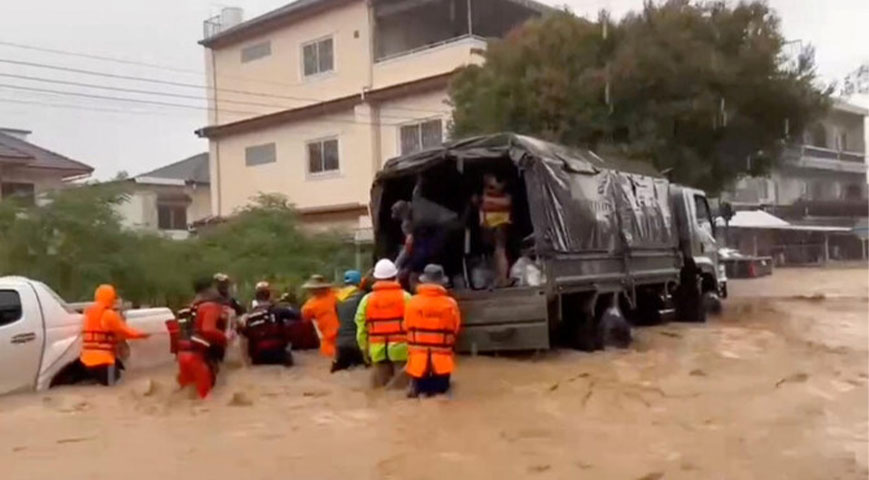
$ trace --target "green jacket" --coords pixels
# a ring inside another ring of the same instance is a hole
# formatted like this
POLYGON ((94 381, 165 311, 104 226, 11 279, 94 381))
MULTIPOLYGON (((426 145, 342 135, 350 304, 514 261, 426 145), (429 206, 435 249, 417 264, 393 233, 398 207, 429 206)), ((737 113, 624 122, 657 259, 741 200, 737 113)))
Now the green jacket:
MULTIPOLYGON (((407 359, 407 344, 403 342, 401 343, 391 343, 387 346, 383 344, 377 344, 369 345, 368 338, 368 331, 366 317, 366 313, 371 293, 368 293, 362 298, 356 311, 355 319, 356 329, 356 337, 360 350, 367 353, 371 362, 375 363, 387 360, 395 362, 405 362, 407 359)), ((411 298, 411 294, 405 291, 404 293, 405 303, 411 298)))

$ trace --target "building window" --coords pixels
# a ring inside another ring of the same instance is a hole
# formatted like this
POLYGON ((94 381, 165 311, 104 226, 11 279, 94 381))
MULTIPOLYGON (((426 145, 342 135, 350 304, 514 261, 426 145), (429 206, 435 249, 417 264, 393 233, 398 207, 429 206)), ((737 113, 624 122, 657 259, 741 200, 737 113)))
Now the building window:
POLYGON ((34 184, 26 183, 5 182, 0 185, 0 195, 2 195, 2 199, 6 199, 13 198, 18 199, 30 205, 35 204, 35 191, 34 184))
POLYGON ((338 139, 326 139, 311 142, 307 144, 308 156, 308 174, 318 174, 332 172, 337 172, 339 169, 339 164, 338 139))
POLYGON ((275 143, 266 144, 248 147, 245 150, 245 160, 246 166, 254 166, 276 162, 276 147, 275 143))
POLYGON ((182 204, 170 204, 157 204, 158 218, 158 229, 163 230, 187 230, 187 206, 182 204))
POLYGON ((303 72, 305 77, 316 75, 332 71, 334 68, 333 37, 323 39, 302 45, 303 63, 303 72))
POLYGON ((269 41, 264 42, 248 46, 241 49, 241 62, 245 63, 269 56, 271 55, 271 45, 269 41))
POLYGON ((400 150, 401 154, 407 154, 439 146, 443 143, 442 122, 439 118, 409 125, 400 126, 400 150))

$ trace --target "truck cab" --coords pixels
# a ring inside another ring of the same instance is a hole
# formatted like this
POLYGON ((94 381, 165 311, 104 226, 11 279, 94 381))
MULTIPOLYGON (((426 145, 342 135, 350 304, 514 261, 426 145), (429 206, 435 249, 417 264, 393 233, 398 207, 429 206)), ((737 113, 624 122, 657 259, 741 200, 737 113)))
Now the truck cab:
POLYGON ((677 225, 680 248, 684 256, 693 258, 695 264, 700 271, 702 294, 713 293, 725 299, 727 295, 727 277, 719 253, 720 246, 717 240, 715 224, 706 194, 701 190, 681 185, 672 184, 671 189, 671 200, 677 215, 677 225))

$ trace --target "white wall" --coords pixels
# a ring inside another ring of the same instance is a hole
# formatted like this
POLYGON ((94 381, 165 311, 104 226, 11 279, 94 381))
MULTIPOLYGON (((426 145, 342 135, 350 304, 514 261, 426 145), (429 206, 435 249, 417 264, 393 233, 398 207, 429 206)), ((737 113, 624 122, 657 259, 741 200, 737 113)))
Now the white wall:
MULTIPOLYGON (((128 228, 154 232, 159 232, 157 202, 159 194, 185 194, 192 200, 187 209, 187 222, 192 223, 207 217, 211 215, 211 193, 208 185, 185 186, 148 185, 138 184, 133 187, 127 200, 115 208, 122 219, 122 225, 128 228)), ((174 238, 186 238, 187 234, 186 229, 177 231, 162 231, 174 238)))

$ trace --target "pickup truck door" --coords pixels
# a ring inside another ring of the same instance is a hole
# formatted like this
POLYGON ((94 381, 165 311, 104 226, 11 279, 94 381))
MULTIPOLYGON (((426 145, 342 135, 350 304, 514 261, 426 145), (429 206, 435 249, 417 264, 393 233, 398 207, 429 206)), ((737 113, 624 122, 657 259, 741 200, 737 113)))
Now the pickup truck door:
POLYGON ((42 355, 44 339, 43 320, 38 298, 33 288, 27 284, 13 287, 0 287, 0 394, 21 390, 29 390, 34 389, 42 355))

